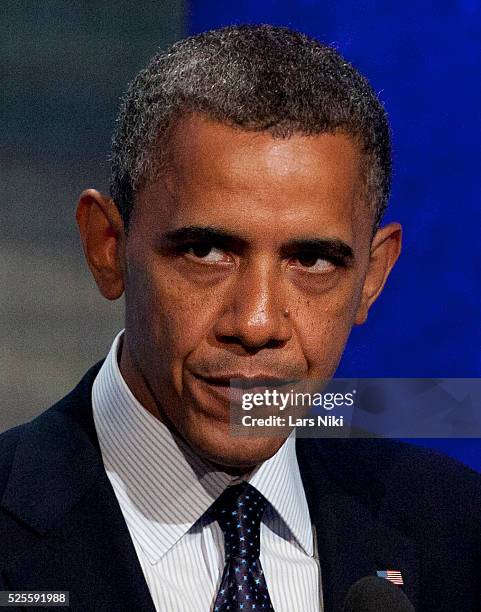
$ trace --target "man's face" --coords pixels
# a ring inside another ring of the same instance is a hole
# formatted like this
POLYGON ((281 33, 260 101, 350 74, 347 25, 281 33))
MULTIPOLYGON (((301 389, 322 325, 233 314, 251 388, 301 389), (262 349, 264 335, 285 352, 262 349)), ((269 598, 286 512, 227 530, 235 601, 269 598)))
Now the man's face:
POLYGON ((126 300, 126 331, 121 362, 122 372, 137 398, 177 431, 199 454, 223 466, 249 467, 269 457, 281 446, 282 438, 229 437, 229 378, 328 378, 334 373, 353 324, 364 320, 371 297, 366 294, 373 217, 363 197, 362 161, 355 141, 344 135, 293 136, 287 139, 273 138, 269 133, 242 131, 195 115, 183 121, 175 131, 169 150, 171 163, 162 178, 142 188, 137 197, 134 216, 125 245, 122 268, 126 300))

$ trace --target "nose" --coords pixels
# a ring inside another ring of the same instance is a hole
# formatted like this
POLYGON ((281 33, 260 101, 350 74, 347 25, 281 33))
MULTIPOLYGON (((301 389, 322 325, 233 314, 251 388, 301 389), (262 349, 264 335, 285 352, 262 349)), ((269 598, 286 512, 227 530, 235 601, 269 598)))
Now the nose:
POLYGON ((266 262, 262 264, 248 266, 240 272, 235 284, 231 288, 228 301, 222 315, 218 320, 214 331, 217 339, 222 342, 235 343, 240 344, 249 351, 282 346, 291 338, 292 328, 286 294, 284 290, 280 271, 276 271, 273 266, 266 262))

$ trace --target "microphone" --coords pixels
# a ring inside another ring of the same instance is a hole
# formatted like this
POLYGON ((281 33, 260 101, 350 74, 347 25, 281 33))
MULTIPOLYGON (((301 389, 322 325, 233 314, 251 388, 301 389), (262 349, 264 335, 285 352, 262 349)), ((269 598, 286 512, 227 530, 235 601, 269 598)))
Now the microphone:
POLYGON ((415 612, 414 608, 402 590, 386 579, 373 576, 369 576, 359 580, 351 586, 348 592, 344 603, 343 612, 415 612))

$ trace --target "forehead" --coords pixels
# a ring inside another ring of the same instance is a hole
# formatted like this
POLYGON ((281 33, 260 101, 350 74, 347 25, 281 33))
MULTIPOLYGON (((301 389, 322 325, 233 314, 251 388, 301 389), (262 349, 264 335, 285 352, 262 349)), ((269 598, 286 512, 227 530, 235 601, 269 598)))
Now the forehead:
POLYGON ((357 173, 361 162, 359 148, 353 138, 342 133, 335 134, 327 133, 312 135, 295 134, 285 138, 277 137, 266 131, 245 130, 238 127, 214 121, 202 115, 192 114, 181 120, 173 132, 168 147, 169 167, 171 171, 182 173, 184 179, 197 174, 207 177, 226 178, 228 182, 240 178, 247 172, 263 173, 267 176, 274 173, 280 177, 290 175, 314 180, 326 173, 322 170, 332 161, 340 173, 357 173))
POLYGON ((192 115, 181 121, 172 134, 168 147, 168 164, 161 178, 146 186, 139 195, 139 205, 154 225, 193 224, 204 223, 218 225, 233 223, 247 231, 249 224, 267 224, 280 230, 298 226, 304 231, 323 228, 324 232, 339 230, 344 223, 344 232, 353 233, 352 223, 360 217, 366 218, 369 212, 363 197, 364 187, 362 157, 356 142, 346 134, 293 135, 288 138, 275 137, 266 131, 258 132, 244 130, 211 120, 200 115, 192 115))

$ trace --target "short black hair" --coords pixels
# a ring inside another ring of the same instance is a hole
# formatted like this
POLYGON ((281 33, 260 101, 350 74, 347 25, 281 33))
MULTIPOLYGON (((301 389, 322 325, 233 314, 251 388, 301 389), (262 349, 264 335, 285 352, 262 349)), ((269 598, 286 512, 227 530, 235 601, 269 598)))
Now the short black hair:
POLYGON ((378 97, 366 79, 333 48, 292 29, 267 25, 236 25, 209 31, 181 40, 155 55, 129 86, 121 106, 112 143, 111 162, 111 196, 120 212, 127 232, 137 190, 146 182, 155 178, 162 167, 166 157, 169 133, 179 120, 188 113, 200 113, 214 120, 252 131, 270 131, 274 137, 286 138, 293 134, 310 135, 341 132, 354 137, 360 145, 364 155, 366 199, 374 215, 374 231, 379 225, 389 198, 392 165, 390 129, 386 113, 378 97))

